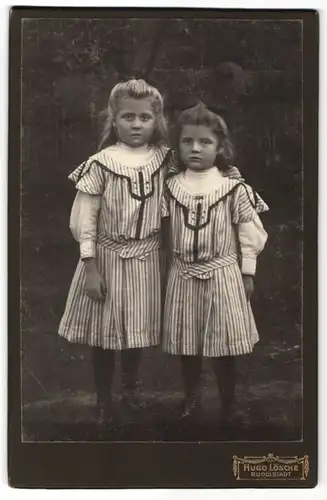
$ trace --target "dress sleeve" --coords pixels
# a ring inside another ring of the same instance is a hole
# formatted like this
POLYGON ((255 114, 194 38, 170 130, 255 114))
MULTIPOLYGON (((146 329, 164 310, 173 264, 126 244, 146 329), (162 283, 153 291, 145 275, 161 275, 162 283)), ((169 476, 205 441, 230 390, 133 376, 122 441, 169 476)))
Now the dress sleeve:
POLYGON ((232 222, 236 224, 253 221, 258 213, 261 213, 269 210, 267 205, 258 194, 251 187, 244 183, 240 183, 236 188, 233 194, 232 205, 232 222))
POLYGON ((264 247, 267 240, 267 234, 257 213, 252 221, 239 223, 237 227, 241 253, 241 268, 242 274, 255 275, 257 257, 264 247))
POLYGON ((98 162, 90 158, 85 162, 78 167, 69 175, 69 179, 75 183, 75 187, 80 191, 93 195, 102 195, 104 192, 106 184, 106 176, 105 167, 98 162))
POLYGON ((101 203, 101 196, 88 194, 82 191, 78 191, 73 204, 70 217, 70 228, 74 238, 79 242, 80 248, 80 258, 82 259, 90 257, 95 259, 96 255, 96 246, 97 232, 98 214, 101 203))

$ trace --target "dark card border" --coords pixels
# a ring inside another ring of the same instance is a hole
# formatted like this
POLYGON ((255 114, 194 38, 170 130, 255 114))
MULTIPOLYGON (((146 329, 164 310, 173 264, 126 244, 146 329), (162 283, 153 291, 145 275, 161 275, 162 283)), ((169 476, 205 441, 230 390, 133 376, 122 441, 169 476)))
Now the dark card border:
POLYGON ((9 104, 8 233, 9 248, 8 257, 9 278, 8 283, 8 350, 8 465, 10 486, 21 488, 209 488, 314 487, 317 482, 317 411, 318 407, 317 370, 317 219, 318 197, 318 59, 319 17, 317 11, 311 10, 175 9, 83 8, 42 8, 14 7, 10 14, 9 104), (303 35, 304 157, 304 273, 303 294, 304 403, 303 441, 299 442, 163 443, 21 443, 21 416, 20 399, 21 387, 20 364, 20 195, 20 103, 21 19, 27 17, 110 17, 134 16, 139 17, 180 17, 266 19, 297 19, 303 21, 303 35), (272 453, 276 456, 310 456, 310 473, 305 481, 288 481, 274 480, 236 481, 232 472, 233 454, 241 457, 247 455, 260 456, 272 453))

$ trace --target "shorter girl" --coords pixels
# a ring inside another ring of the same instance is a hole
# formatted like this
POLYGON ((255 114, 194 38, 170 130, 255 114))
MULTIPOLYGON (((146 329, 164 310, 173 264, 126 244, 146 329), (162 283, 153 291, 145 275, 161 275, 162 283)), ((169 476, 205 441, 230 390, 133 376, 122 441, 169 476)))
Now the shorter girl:
POLYGON ((222 118, 208 109, 204 104, 200 103, 181 113, 178 124, 178 141, 180 168, 179 174, 167 179, 162 211, 163 217, 170 217, 170 224, 173 256, 168 281, 165 305, 162 347, 164 351, 181 357, 186 394, 183 410, 185 416, 196 407, 196 388, 201 371, 201 356, 211 357, 222 399, 222 419, 226 420, 233 414, 235 384, 235 356, 250 353, 258 339, 258 335, 249 301, 253 290, 253 278, 256 268, 256 257, 264 247, 267 237, 257 214, 269 209, 259 196, 242 181, 224 177, 221 172, 232 158, 232 147, 226 124, 222 118))

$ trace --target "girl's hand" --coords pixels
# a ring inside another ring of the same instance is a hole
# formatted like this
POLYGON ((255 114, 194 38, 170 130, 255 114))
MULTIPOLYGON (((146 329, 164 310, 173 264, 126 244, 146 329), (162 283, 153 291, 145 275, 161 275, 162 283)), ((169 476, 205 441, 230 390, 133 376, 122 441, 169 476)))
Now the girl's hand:
POLYGON ((236 166, 229 166, 225 173, 225 177, 229 177, 229 178, 237 180, 244 181, 244 179, 236 166))
POLYGON ((243 282, 247 300, 249 301, 250 300, 254 290, 254 287, 253 276, 249 275, 242 275, 243 282))
POLYGON ((106 288, 104 279, 100 273, 97 268, 95 259, 85 259, 86 280, 85 287, 86 292, 87 296, 94 300, 99 301, 104 301, 106 294, 106 288))

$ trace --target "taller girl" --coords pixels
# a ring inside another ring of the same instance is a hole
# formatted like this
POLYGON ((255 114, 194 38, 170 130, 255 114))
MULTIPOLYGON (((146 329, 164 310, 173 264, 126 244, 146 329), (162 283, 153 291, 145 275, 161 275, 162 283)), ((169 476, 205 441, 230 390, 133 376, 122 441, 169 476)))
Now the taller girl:
POLYGON ((77 168, 69 177, 76 185, 77 193, 71 215, 71 227, 74 237, 80 242, 80 258, 70 289, 64 314, 59 327, 59 334, 70 341, 89 344, 93 349, 94 372, 100 418, 110 414, 111 400, 111 385, 114 369, 114 350, 122 351, 123 383, 128 392, 134 392, 141 349, 159 344, 161 315, 160 278, 160 257, 159 253, 161 216, 159 209, 162 195, 164 177, 173 163, 171 151, 165 144, 166 137, 166 124, 163 112, 163 100, 158 90, 142 80, 131 80, 116 85, 110 94, 106 124, 98 153, 92 156, 77 168))

